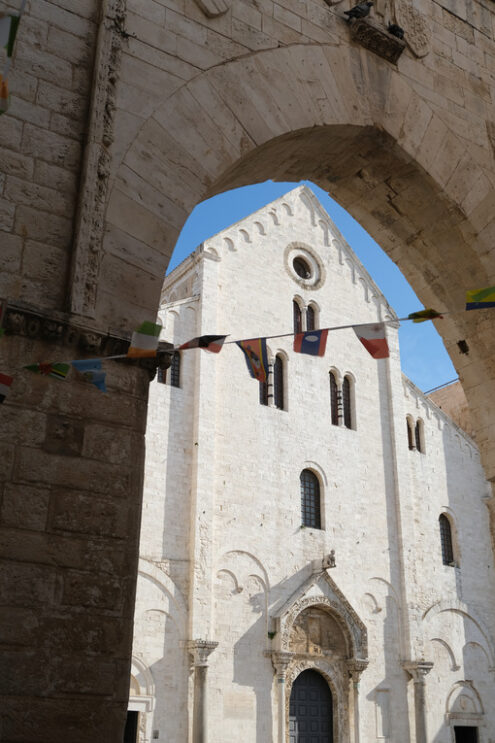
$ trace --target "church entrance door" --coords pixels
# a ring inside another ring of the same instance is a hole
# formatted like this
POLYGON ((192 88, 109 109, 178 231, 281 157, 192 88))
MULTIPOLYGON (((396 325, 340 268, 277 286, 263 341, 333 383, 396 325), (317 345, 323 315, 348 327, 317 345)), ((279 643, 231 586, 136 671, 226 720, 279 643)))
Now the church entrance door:
POLYGON ((334 743, 333 734, 333 711, 332 694, 323 676, 314 670, 305 670, 294 681, 291 692, 289 710, 289 737, 290 743, 334 743))

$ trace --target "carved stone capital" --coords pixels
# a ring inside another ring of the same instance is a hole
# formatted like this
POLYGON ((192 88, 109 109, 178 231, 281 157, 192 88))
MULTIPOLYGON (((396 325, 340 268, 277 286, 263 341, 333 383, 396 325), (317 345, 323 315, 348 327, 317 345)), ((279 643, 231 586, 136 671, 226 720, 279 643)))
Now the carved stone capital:
POLYGON ((361 659, 355 659, 348 661, 347 665, 349 676, 354 684, 356 685, 359 683, 361 675, 367 667, 369 663, 367 660, 361 659))
POLYGON ((277 676, 280 679, 285 680, 285 677, 287 669, 294 656, 294 654, 290 652, 280 651, 272 651, 270 655, 271 655, 272 662, 277 676))
POLYGON ((433 667, 434 664, 432 662, 428 662, 423 659, 416 661, 404 661, 402 664, 403 668, 407 671, 415 683, 424 683, 425 678, 433 667))
POLYGON ((189 654, 191 655, 192 663, 195 667, 204 667, 208 665, 208 660, 209 656, 218 645, 218 642, 198 639, 188 643, 189 654))

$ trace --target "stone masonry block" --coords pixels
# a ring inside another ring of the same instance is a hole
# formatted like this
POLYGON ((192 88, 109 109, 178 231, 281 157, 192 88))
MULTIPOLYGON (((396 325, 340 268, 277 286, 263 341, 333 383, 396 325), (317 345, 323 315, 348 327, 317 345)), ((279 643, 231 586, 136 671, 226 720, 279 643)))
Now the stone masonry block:
POLYGON ((5 597, 4 604, 7 600, 10 606, 30 607, 42 605, 47 607, 53 602, 56 584, 56 578, 55 571, 49 567, 10 562, 2 562, 0 573, 0 595, 5 597))
POLYGON ((4 494, 1 506, 0 516, 2 523, 8 526, 24 529, 44 530, 46 523, 48 512, 50 493, 49 489, 44 489, 22 485, 8 484, 5 487, 4 494))
POLYGON ((64 577, 64 583, 62 603, 74 606, 93 607, 109 609, 116 611, 119 609, 122 596, 122 583, 118 578, 105 575, 92 575, 82 572, 68 571, 64 577))
POLYGON ((53 495, 50 522, 51 528, 57 530, 98 535, 106 535, 119 538, 123 538, 127 532, 128 510, 118 501, 103 498, 96 496, 74 491, 60 491, 53 495))
POLYGON ((80 145, 72 140, 57 134, 44 130, 37 129, 30 124, 26 124, 24 128, 22 147, 25 153, 47 161, 56 165, 63 166, 70 170, 74 170, 78 167, 80 160, 80 145))
POLYGON ((22 482, 44 483, 91 491, 116 496, 126 496, 129 488, 130 466, 123 468, 117 465, 107 464, 81 458, 56 455, 34 449, 23 448, 19 453, 17 472, 17 479, 22 482))
POLYGON ((19 206, 16 211, 15 230, 16 234, 34 239, 47 244, 51 243, 57 247, 62 248, 68 248, 70 244, 72 235, 72 221, 56 215, 41 211, 25 206, 19 206))

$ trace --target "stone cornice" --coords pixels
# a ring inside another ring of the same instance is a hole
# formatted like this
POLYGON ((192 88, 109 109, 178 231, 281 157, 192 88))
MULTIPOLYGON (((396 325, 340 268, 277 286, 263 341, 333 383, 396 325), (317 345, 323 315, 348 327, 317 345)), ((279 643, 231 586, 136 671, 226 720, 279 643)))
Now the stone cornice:
MULTIPOLYGON (((102 357, 126 354, 129 346, 130 334, 105 333, 98 330, 75 323, 69 315, 59 312, 53 312, 49 314, 25 305, 4 303, 3 318, 3 328, 7 337, 14 336, 43 341, 71 351, 76 359, 78 355, 97 357, 102 357)), ((158 367, 164 369, 170 366, 173 348, 172 344, 161 342, 157 357, 149 359, 123 359, 127 363, 131 363, 146 368, 152 379, 158 367)))

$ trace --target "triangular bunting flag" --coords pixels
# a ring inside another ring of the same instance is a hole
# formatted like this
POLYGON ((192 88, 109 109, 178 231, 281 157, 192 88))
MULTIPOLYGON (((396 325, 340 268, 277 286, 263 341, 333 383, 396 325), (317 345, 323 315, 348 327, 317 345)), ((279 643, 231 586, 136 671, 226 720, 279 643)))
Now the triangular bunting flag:
POLYGON ((33 364, 22 367, 28 370, 45 376, 49 376, 60 379, 65 379, 70 369, 70 364, 61 362, 51 363, 45 363, 41 363, 33 364))
POLYGON ((219 353, 222 349, 223 344, 227 336, 225 335, 206 335, 194 338, 187 342, 179 346, 179 350, 183 350, 196 348, 200 348, 215 353, 219 353))
POLYGON ((491 308, 495 308, 495 286, 485 288, 476 290, 468 291, 466 295, 466 310, 470 310, 491 308))
POLYGON ((385 332, 385 327, 384 323, 371 323, 367 324, 356 325, 352 326, 355 333, 359 340, 374 359, 381 359, 389 357, 389 350, 385 332))
POLYGON ((266 338, 259 338, 257 339, 252 339, 239 341, 235 343, 240 347, 244 354, 248 370, 251 376, 261 382, 266 382, 268 379, 268 366, 266 338))
POLYGON ((413 321, 415 323, 420 323, 428 320, 437 319, 435 318, 443 319, 442 314, 431 308, 428 308, 423 310, 411 313, 408 315, 408 319, 413 321))
POLYGON ((127 353, 128 358, 148 358, 156 356, 159 342, 159 336, 162 329, 162 325, 146 321, 141 324, 137 330, 133 332, 130 346, 127 353))
POLYGON ((90 359, 88 360, 75 360, 71 362, 71 365, 79 372, 90 382, 103 392, 107 392, 105 381, 106 377, 106 373, 102 368, 102 359, 90 359))
POLYGON ((296 334, 294 339, 293 350, 297 352, 317 356, 324 356, 325 352, 328 333, 328 329, 324 329, 322 330, 314 330, 296 334))
POLYGON ((0 373, 0 404, 2 403, 9 392, 13 379, 14 378, 10 376, 5 374, 0 373))

